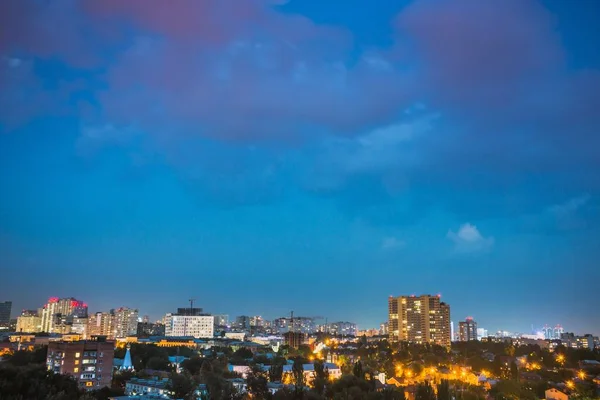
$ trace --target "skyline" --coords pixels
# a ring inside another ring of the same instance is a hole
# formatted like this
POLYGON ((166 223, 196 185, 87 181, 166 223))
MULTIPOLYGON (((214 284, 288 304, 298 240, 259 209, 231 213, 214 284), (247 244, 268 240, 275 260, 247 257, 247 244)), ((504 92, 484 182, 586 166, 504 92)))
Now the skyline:
POLYGON ((209 312, 242 315, 323 315, 373 328, 385 321, 388 295, 439 294, 450 304, 454 323, 472 315, 481 327, 519 331, 534 325, 561 324, 573 332, 600 334, 600 314, 591 298, 600 279, 600 3, 592 0, 577 2, 508 0, 500 2, 458 1, 346 1, 343 7, 332 2, 259 0, 242 3, 228 0, 180 1, 165 11, 154 1, 130 0, 42 2, 31 0, 0 1, 0 301, 12 300, 15 309, 30 308, 52 296, 72 296, 86 301, 94 312, 127 305, 160 314, 184 305, 191 296, 209 312))

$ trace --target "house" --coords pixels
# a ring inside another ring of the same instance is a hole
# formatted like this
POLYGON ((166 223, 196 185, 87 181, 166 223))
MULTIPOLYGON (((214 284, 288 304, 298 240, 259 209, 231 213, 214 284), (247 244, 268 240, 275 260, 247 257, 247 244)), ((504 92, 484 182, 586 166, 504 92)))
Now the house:
POLYGON ((552 388, 545 391, 545 400, 568 400, 569 396, 566 394, 555 388, 552 388))

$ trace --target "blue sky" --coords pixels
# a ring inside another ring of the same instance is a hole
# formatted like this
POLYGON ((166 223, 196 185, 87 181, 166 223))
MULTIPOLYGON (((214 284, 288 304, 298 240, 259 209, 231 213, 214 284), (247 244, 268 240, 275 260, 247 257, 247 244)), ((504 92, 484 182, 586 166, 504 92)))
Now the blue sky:
POLYGON ((472 316, 487 329, 529 330, 531 326, 561 323, 568 331, 600 333, 600 316, 590 296, 600 281, 600 135, 600 10, 597 2, 533 1, 361 1, 181 1, 167 10, 156 1, 9 1, 0 6, 0 298, 14 301, 15 309, 39 307, 49 296, 75 296, 89 303, 92 312, 130 305, 155 318, 185 304, 191 296, 209 312, 275 317, 290 313, 356 321, 363 327, 374 327, 385 321, 388 295, 439 293, 451 305, 454 322, 472 316))

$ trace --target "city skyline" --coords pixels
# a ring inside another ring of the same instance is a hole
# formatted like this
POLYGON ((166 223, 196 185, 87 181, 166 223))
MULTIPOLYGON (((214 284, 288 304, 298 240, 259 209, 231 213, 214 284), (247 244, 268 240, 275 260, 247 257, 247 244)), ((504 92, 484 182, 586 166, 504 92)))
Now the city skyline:
MULTIPOLYGON (((380 313, 385 314, 379 322, 371 325, 351 318, 347 318, 342 315, 338 318, 332 318, 328 316, 310 312, 302 313, 292 310, 285 314, 271 314, 267 312, 257 312, 240 313, 235 311, 231 312, 223 312, 198 308, 205 313, 217 317, 223 315, 229 316, 229 325, 235 325, 235 319, 240 316, 259 317, 267 321, 273 321, 280 318, 290 318, 290 313, 294 311, 294 318, 312 318, 323 323, 334 323, 344 321, 355 323, 359 330, 372 329, 379 329, 381 323, 389 323, 389 310, 386 314, 381 307, 380 313)), ((494 336, 501 332, 517 335, 543 334, 546 339, 553 338, 560 339, 560 333, 549 338, 545 331, 548 327, 548 323, 536 321, 525 327, 518 326, 512 327, 505 323, 499 322, 498 326, 486 323, 481 324, 479 319, 470 315, 460 316, 451 311, 450 319, 455 326, 457 337, 459 330, 459 324, 464 320, 475 320, 479 326, 487 331, 490 336, 494 336)), ((190 307, 178 307, 178 304, 166 306, 167 311, 163 313, 137 307, 114 305, 110 308, 97 309, 93 305, 89 309, 88 314, 90 318, 96 314, 123 309, 135 308, 138 321, 142 321, 143 317, 149 316, 151 321, 162 321, 167 314, 173 314, 175 308, 180 312, 190 307)), ((585 331, 566 328, 560 323, 555 322, 550 325, 560 328, 561 332, 573 332, 577 334, 589 334, 598 335, 599 331, 585 331)), ((41 309, 41 305, 21 309, 26 315, 31 311, 41 309)), ((13 319, 22 314, 20 309, 13 309, 13 319)), ((423 295, 419 297, 425 296, 436 297, 438 296, 423 295)), ((481 320, 488 321, 484 316, 481 320)), ((50 297, 54 299, 59 297, 50 297)))
POLYGON ((438 294, 451 305, 454 325, 471 315, 481 328, 519 331, 560 323, 569 332, 600 334, 600 313, 585 293, 594 293, 600 278, 600 56, 600 2, 547 0, 462 1, 408 0, 350 0, 343 2, 257 0, 240 3, 233 0, 179 0, 166 13, 152 1, 66 1, 0 0, 0 301, 13 301, 13 310, 37 308, 56 295, 86 300, 93 312, 128 306, 155 317, 185 305, 192 296, 207 312, 240 315, 320 315, 373 328, 384 322, 387 296, 438 294))

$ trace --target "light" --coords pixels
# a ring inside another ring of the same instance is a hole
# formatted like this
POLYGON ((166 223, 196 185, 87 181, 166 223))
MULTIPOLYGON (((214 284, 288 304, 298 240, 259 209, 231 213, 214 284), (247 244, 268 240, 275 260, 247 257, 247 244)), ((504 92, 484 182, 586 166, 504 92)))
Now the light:
POLYGON ((566 384, 569 389, 573 389, 575 386, 574 382, 570 380, 571 381, 567 381, 566 384))
POLYGON ((578 372, 578 375, 579 379, 584 380, 586 377, 586 373, 582 370, 578 372))

